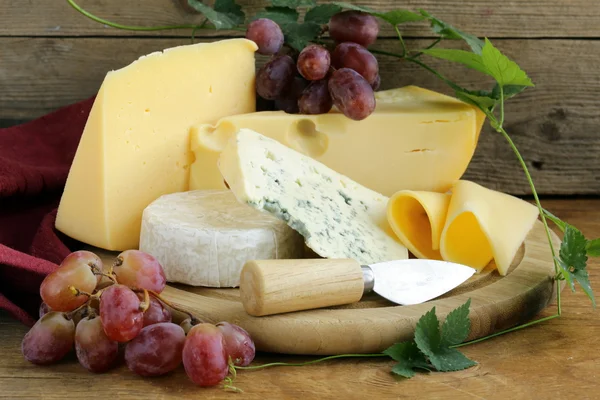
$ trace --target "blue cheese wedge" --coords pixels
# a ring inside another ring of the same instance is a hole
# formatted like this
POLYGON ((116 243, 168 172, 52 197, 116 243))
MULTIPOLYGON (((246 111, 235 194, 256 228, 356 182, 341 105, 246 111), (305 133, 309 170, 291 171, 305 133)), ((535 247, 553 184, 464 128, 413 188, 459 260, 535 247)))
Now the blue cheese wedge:
POLYGON ((408 258, 407 249, 395 239, 386 219, 387 197, 364 187, 320 163, 252 130, 241 129, 229 142, 219 157, 219 170, 239 202, 245 203, 259 210, 266 211, 283 220, 305 238, 306 245, 319 255, 328 258, 350 258, 364 264, 408 258))

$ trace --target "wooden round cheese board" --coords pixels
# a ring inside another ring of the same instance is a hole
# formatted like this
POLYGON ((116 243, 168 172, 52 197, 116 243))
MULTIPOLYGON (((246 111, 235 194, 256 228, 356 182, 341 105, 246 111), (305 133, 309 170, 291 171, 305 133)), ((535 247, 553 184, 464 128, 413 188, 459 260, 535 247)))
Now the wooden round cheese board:
MULTIPOLYGON (((409 306, 398 306, 374 294, 367 295, 358 303, 321 309, 260 317, 253 317, 246 313, 239 299, 239 290, 195 287, 177 284, 168 284, 162 295, 166 300, 192 313, 206 322, 226 321, 240 325, 250 333, 258 350, 286 354, 331 355, 347 353, 371 353, 380 352, 394 343, 411 339, 418 319, 435 305, 438 316, 442 322, 449 312, 471 299, 470 315, 471 329, 468 340, 476 339, 530 320, 553 300, 556 288, 553 262, 542 223, 538 221, 530 232, 514 259, 507 275, 502 278, 497 272, 493 263, 458 287, 437 299, 422 304, 409 306)), ((108 264, 116 254, 95 250, 108 264)), ((560 239, 552 233, 553 242, 558 246, 560 239)))

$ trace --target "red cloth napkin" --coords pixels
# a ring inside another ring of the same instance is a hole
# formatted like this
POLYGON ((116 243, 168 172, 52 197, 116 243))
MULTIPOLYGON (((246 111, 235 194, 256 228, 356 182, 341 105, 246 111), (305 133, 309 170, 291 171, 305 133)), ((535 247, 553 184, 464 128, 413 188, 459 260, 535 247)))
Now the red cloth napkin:
POLYGON ((25 124, 0 130, 0 309, 5 309, 23 323, 32 324, 38 317, 38 309, 40 302, 39 287, 44 277, 57 268, 57 264, 70 252, 69 247, 77 247, 54 229, 56 211, 73 158, 94 99, 90 98, 25 124))

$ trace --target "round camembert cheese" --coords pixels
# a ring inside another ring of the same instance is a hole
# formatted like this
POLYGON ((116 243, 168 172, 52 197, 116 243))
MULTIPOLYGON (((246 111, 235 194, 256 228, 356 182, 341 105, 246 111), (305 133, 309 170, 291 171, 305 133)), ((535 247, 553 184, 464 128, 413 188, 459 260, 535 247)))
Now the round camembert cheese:
POLYGON ((239 285, 240 271, 247 260, 303 258, 304 248, 304 239, 284 222, 264 212, 260 212, 245 204, 240 204, 230 190, 198 190, 165 195, 159 198, 148 206, 143 212, 140 241, 140 249, 156 257, 163 266, 168 281, 198 286, 221 287, 235 287, 239 285))

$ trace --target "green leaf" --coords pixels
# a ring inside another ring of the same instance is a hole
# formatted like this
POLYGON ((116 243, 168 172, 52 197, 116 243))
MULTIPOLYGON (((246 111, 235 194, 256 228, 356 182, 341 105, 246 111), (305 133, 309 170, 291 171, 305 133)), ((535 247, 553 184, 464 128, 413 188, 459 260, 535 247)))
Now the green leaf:
POLYGON ((588 272, 585 270, 577 270, 572 273, 574 278, 579 284, 583 290, 591 301, 594 308, 596 307, 595 297, 593 293, 589 279, 588 272))
POLYGON ((475 54, 481 55, 485 43, 475 36, 461 31, 453 26, 438 19, 429 13, 423 10, 418 11, 425 17, 430 20, 433 31, 444 38, 451 39, 462 39, 467 43, 475 54))
POLYGON ((373 15, 377 15, 378 13, 374 10, 370 8, 349 3, 345 2, 334 2, 331 4, 334 4, 345 9, 349 9, 358 11, 362 11, 373 15))
POLYGON ((403 342, 395 344, 383 352, 399 363, 392 368, 392 372, 407 378, 414 376, 414 368, 424 369, 430 371, 432 366, 427 361, 424 355, 419 350, 414 340, 409 342, 403 342))
MULTIPOLYGON (((512 85, 506 85, 508 86, 504 86, 504 99, 506 100, 515 96, 519 94, 524 91, 527 87, 528 86, 512 85)), ((497 99, 500 99, 500 85, 496 84, 493 89, 492 92, 492 96, 497 99)))
POLYGON ((460 306, 449 313, 442 327, 441 340, 441 346, 453 346, 462 343, 467 337, 469 333, 471 324, 469 317, 469 308, 472 300, 469 298, 466 303, 460 306))
POLYGON ((327 23, 333 15, 341 11, 342 8, 340 6, 333 4, 321 4, 307 11, 304 20, 306 22, 313 22, 319 24, 323 24, 327 23))
POLYGON ((560 258, 556 257, 555 260, 556 260, 560 270, 561 270, 561 274, 562 276, 565 280, 567 284, 571 289, 572 292, 575 292, 575 288, 572 274, 568 265, 563 262, 560 258))
POLYGON ((310 42, 317 38, 321 32, 321 25, 313 22, 306 22, 304 23, 290 23, 282 26, 282 28, 286 42, 291 46, 297 50, 300 51, 310 42))
POLYGON ((492 43, 486 38, 484 47, 483 47, 481 55, 483 62, 488 72, 487 73, 495 79, 500 86, 514 85, 527 86, 535 86, 525 72, 513 61, 511 60, 494 47, 492 43))
POLYGON ((464 370, 477 364, 477 363, 467 357, 458 350, 451 348, 441 348, 431 356, 428 358, 438 371, 444 372, 464 370))
POLYGON ((591 240, 587 242, 586 247, 586 251, 588 256, 591 257, 600 257, 600 238, 592 240, 591 240))
POLYGON ((235 2, 235 0, 216 0, 214 4, 214 10, 218 12, 222 13, 228 16, 236 25, 240 25, 244 23, 245 19, 245 14, 242 10, 242 7, 235 2))
POLYGON ((270 19, 277 23, 281 27, 289 23, 296 23, 298 19, 299 13, 295 10, 290 8, 284 7, 266 7, 265 10, 258 13, 254 16, 253 20, 261 18, 265 18, 270 19))
POLYGON ((272 5, 276 7, 287 7, 293 9, 295 9, 299 7, 313 7, 316 5, 316 1, 312 0, 272 0, 272 5))
POLYGON ((435 313, 435 306, 430 311, 424 314, 419 320, 415 329, 415 341, 420 351, 424 354, 429 357, 435 356, 435 352, 439 350, 441 339, 439 324, 438 318, 435 313))
POLYGON ((401 9, 397 9, 381 14, 378 13, 377 15, 384 20, 393 25, 397 25, 410 22, 423 21, 426 17, 408 10, 401 9))
POLYGON ((566 224, 563 240, 560 247, 559 256, 562 261, 570 268, 573 268, 574 271, 586 269, 587 261, 587 250, 586 252, 587 241, 583 234, 576 228, 571 225, 566 224))
POLYGON ((488 96, 480 96, 463 91, 456 91, 455 94, 458 99, 464 102, 472 105, 479 108, 485 113, 489 112, 496 104, 498 101, 488 96))
POLYGON ((224 29, 230 29, 236 27, 238 24, 239 16, 231 15, 227 13, 220 12, 208 6, 197 0, 188 0, 188 5, 201 13, 214 25, 217 30, 224 29))
POLYGON ((564 232, 566 227, 566 223, 556 216, 545 209, 543 209, 544 214, 546 218, 550 220, 555 224, 556 224, 559 229, 563 232, 564 232))
POLYGON ((486 67, 483 62, 482 56, 467 51, 454 49, 435 49, 429 49, 419 50, 423 53, 438 58, 460 63, 470 68, 489 75, 490 71, 486 67))

